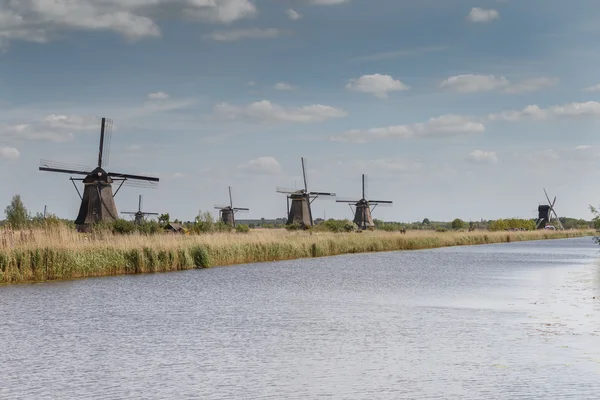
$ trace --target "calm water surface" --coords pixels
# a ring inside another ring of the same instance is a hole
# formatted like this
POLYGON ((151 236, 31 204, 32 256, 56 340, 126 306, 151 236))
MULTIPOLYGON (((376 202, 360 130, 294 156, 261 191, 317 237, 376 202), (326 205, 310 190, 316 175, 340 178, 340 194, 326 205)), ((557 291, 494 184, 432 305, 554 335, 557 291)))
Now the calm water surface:
POLYGON ((589 238, 361 255, 239 266, 165 274, 111 277, 68 282, 0 287, 0 399, 267 399, 598 399, 600 395, 600 271, 597 248, 589 238))

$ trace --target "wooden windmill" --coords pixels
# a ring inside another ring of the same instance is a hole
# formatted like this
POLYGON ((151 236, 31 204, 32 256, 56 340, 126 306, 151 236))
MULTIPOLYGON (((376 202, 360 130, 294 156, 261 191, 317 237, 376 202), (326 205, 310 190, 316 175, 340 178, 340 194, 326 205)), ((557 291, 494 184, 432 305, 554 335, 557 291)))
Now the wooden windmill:
POLYGON ((355 208, 353 210, 354 216, 354 222, 360 229, 364 230, 375 227, 372 216, 372 212, 378 205, 385 206, 389 206, 393 204, 393 201, 377 200, 367 200, 366 179, 366 175, 362 173, 362 196, 359 200, 353 199, 342 199, 336 200, 336 202, 343 203, 348 203, 351 209, 353 204, 355 208))
POLYGON ((225 206, 226 205, 215 205, 215 208, 220 210, 220 220, 224 223, 229 225, 235 227, 235 214, 239 211, 249 211, 249 208, 243 208, 233 207, 232 195, 231 190, 231 186, 229 186, 229 201, 230 199, 229 205, 225 206))
POLYGON ((564 229, 564 228, 556 212, 554 207, 557 199, 555 195, 554 199, 551 202, 545 188, 544 191, 548 204, 539 205, 538 210, 538 218, 536 224, 536 229, 543 229, 554 220, 558 225, 560 229, 564 229))
POLYGON ((97 167, 92 169, 85 167, 75 166, 43 160, 40 163, 39 170, 44 171, 55 172, 85 176, 85 178, 70 178, 81 199, 81 206, 75 222, 79 231, 87 231, 92 224, 102 221, 115 221, 118 217, 114 197, 123 185, 143 187, 154 187, 159 180, 159 178, 104 171, 108 161, 112 128, 112 120, 103 117, 101 123, 99 150, 97 167), (83 195, 79 192, 75 180, 83 180, 84 188, 83 195), (112 184, 120 181, 119 186, 113 195, 112 184))
POLYGON ((287 223, 288 225, 296 223, 305 228, 313 226, 313 221, 311 207, 312 202, 319 197, 335 197, 336 193, 322 192, 310 192, 308 189, 305 163, 305 159, 301 158, 304 185, 304 189, 297 190, 281 188, 276 188, 276 192, 286 194, 287 200, 287 208, 288 216, 287 223), (291 208, 290 205, 290 199, 291 201, 291 208))
POLYGON ((149 215, 153 215, 154 216, 159 215, 158 213, 148 212, 143 212, 142 209, 143 198, 141 194, 139 196, 138 206, 138 210, 136 211, 126 211, 121 213, 123 214, 130 215, 134 215, 134 220, 136 224, 141 224, 145 221, 145 217, 149 215))

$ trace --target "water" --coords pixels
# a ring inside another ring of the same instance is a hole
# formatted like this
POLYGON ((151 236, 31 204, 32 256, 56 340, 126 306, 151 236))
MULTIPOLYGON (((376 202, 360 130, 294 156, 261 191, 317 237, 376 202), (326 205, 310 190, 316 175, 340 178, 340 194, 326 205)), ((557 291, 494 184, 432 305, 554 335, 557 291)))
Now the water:
POLYGON ((600 388, 600 271, 597 248, 589 238, 348 256, 239 266, 164 274, 114 277, 54 283, 0 287, 0 399, 286 399, 597 399, 600 388))

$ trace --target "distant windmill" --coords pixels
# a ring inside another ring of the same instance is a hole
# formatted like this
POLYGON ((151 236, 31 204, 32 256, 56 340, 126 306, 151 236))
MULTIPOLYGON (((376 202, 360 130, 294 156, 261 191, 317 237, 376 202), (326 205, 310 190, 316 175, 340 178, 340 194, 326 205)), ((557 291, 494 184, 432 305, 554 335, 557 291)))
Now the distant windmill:
POLYGON ((305 228, 308 227, 313 226, 313 221, 311 207, 312 202, 320 196, 335 197, 336 193, 322 192, 309 192, 308 188, 305 163, 305 159, 301 158, 304 185, 304 189, 297 190, 281 188, 276 188, 276 192, 286 194, 287 200, 287 211, 288 215, 287 224, 297 223, 305 228), (291 208, 289 203, 291 199, 291 208))
POLYGON ((554 220, 559 225, 560 229, 564 229, 564 228, 556 212, 554 207, 556 202, 556 195, 551 202, 545 188, 544 192, 547 199, 548 203, 547 205, 539 205, 538 210, 538 219, 536 225, 536 229, 544 229, 546 225, 554 220))
POLYGON ((86 178, 70 178, 82 201, 78 215, 75 221, 78 230, 83 231, 87 230, 90 225, 102 221, 112 221, 119 218, 114 200, 114 197, 126 181, 128 186, 153 187, 160 179, 152 177, 111 172, 107 172, 102 168, 107 165, 110 148, 110 142, 112 131, 112 120, 102 118, 100 134, 99 153, 97 167, 92 169, 85 167, 75 166, 43 160, 40 163, 39 170, 44 171, 82 175, 86 178), (84 188, 82 196, 74 180, 83 180, 84 188), (122 181, 113 195, 112 184, 116 181, 122 181))
POLYGON ((336 202, 343 203, 348 203, 352 210, 352 203, 356 209, 353 210, 354 216, 354 222, 359 228, 363 230, 374 227, 375 225, 372 218, 372 212, 378 205, 385 206, 390 206, 394 203, 392 201, 378 200, 367 200, 366 179, 365 174, 362 174, 362 196, 359 200, 353 199, 342 199, 336 200, 336 202))
POLYGON ((148 212, 143 212, 142 209, 143 198, 141 194, 139 196, 138 206, 138 210, 136 211, 129 211, 121 212, 122 214, 133 215, 134 215, 135 219, 134 220, 136 224, 140 224, 144 222, 145 221, 145 217, 149 215, 159 215, 158 213, 148 212))
POLYGON ((233 207, 232 195, 231 190, 231 186, 229 186, 229 201, 230 199, 229 205, 225 206, 226 205, 215 205, 215 208, 220 210, 220 220, 224 223, 229 225, 235 227, 235 214, 239 211, 249 211, 249 208, 237 208, 233 207))

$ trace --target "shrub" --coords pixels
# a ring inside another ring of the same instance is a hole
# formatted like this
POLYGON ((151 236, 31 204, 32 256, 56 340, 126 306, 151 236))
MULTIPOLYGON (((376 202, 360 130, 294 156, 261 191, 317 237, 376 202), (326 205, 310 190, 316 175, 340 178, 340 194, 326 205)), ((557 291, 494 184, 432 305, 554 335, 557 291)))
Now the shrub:
POLYGON ((119 220, 115 220, 112 224, 112 232, 115 234, 130 234, 136 231, 136 225, 132 222, 121 219, 117 219, 119 220))
POLYGON ((236 225, 236 229, 235 227, 236 232, 241 233, 249 233, 250 229, 248 225, 242 224, 236 225))
POLYGON ((437 232, 441 233, 448 232, 448 229, 443 227, 438 227, 434 230, 437 232))
POLYGON ((300 230, 302 229, 302 225, 298 223, 291 223, 293 224, 288 224, 285 226, 287 230, 292 231, 300 230))

